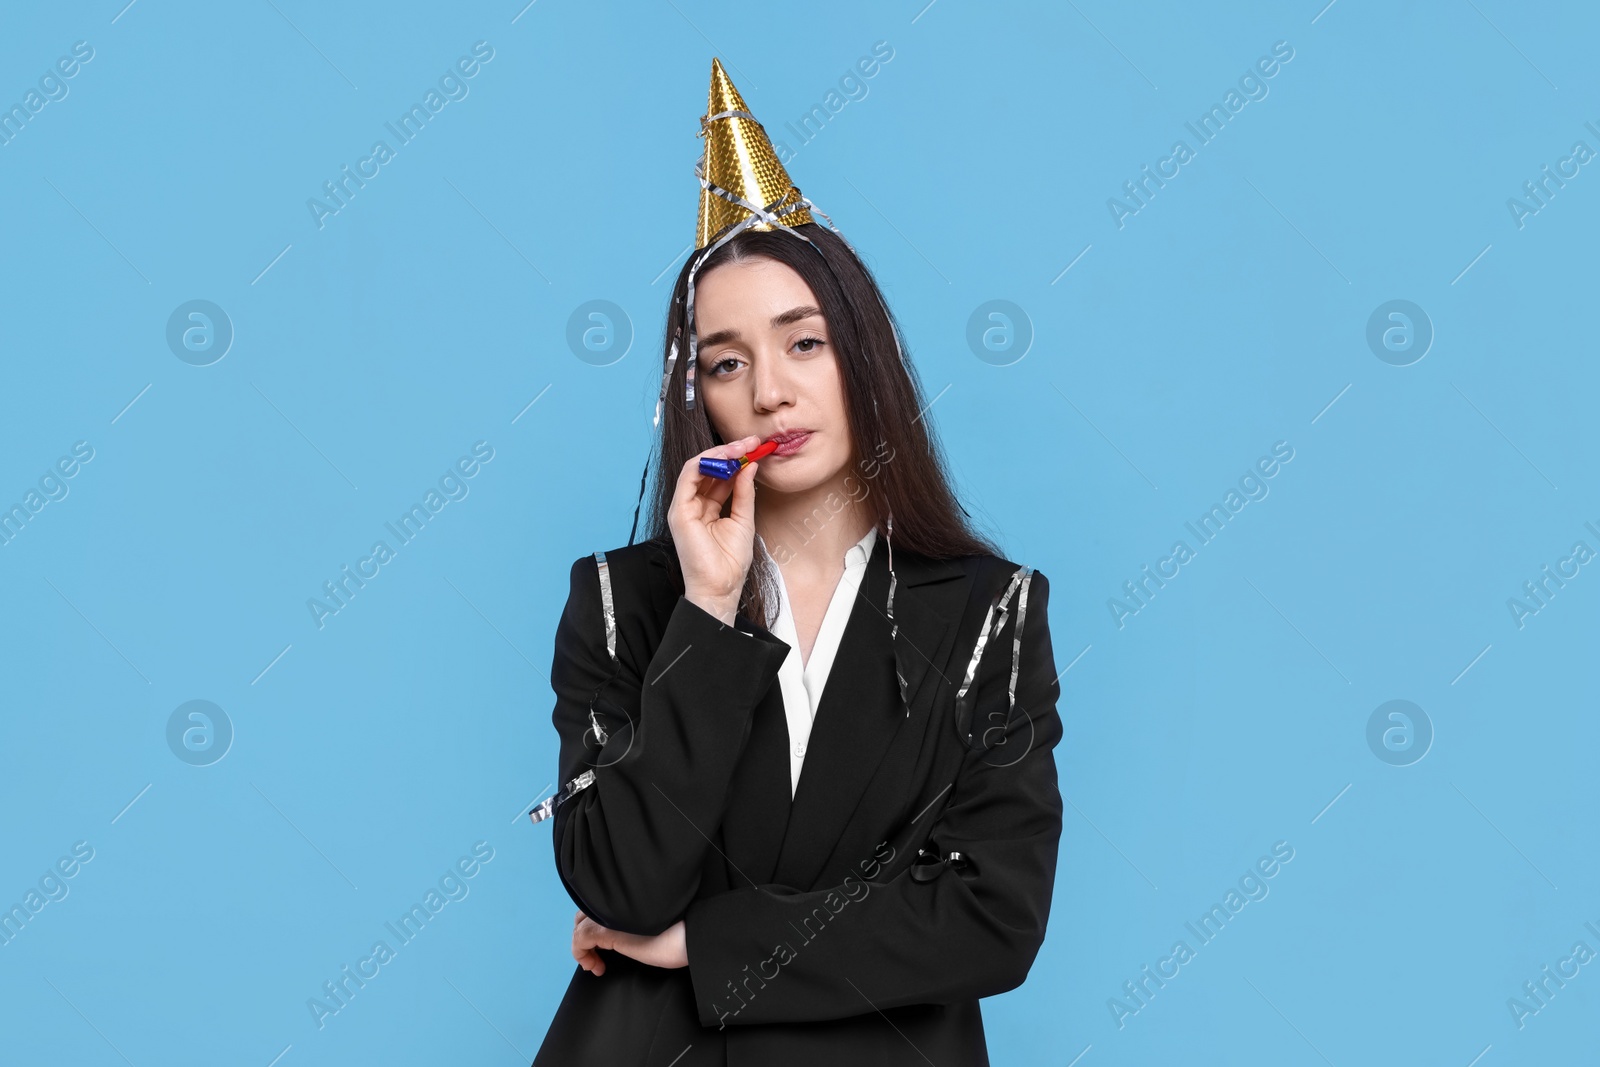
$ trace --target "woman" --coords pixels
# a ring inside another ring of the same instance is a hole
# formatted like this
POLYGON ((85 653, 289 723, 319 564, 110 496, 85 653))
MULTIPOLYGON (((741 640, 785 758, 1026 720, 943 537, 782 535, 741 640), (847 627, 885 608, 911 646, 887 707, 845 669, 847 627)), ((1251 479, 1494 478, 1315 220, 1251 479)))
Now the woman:
MULTIPOLYGON (((1061 737, 1045 575, 1007 560, 967 527, 926 427, 919 389, 872 276, 841 237, 814 222, 773 157, 761 161, 775 186, 742 188, 717 170, 713 132, 701 186, 746 205, 743 226, 716 225, 702 199, 700 253, 680 273, 669 315, 666 382, 685 402, 667 406, 648 541, 575 560, 551 669, 563 788, 553 824, 558 873, 575 903, 572 950, 579 964, 536 1059, 537 1064, 706 1065, 987 1064, 979 1000, 1022 983, 1045 936, 1062 819, 1052 748, 1061 737), (783 445, 726 481, 700 473, 700 458, 738 458, 771 438, 783 445)), ((707 123, 733 123, 745 149, 766 140, 717 63, 707 123)))

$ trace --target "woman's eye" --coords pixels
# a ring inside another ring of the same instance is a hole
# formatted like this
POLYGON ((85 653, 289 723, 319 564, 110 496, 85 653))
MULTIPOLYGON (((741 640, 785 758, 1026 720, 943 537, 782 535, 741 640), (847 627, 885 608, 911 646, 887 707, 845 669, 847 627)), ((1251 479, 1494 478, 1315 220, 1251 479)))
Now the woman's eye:
MULTIPOLYGON (((727 358, 713 364, 711 368, 711 374, 715 376, 723 376, 722 368, 731 364, 735 369, 738 365, 738 361, 731 358, 727 358)), ((730 369, 727 373, 731 373, 730 369)))
POLYGON ((805 337, 796 342, 796 347, 803 346, 809 347, 799 347, 802 354, 810 353, 820 346, 826 343, 821 338, 805 337))

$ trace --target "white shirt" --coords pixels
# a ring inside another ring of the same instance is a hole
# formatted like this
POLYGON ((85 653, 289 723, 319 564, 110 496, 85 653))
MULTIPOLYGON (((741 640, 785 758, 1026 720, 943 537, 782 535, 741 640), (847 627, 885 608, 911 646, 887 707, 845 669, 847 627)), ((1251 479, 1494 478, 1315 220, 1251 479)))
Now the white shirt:
POLYGON ((791 651, 781 665, 778 676, 788 726, 791 797, 796 793, 813 720, 877 536, 875 526, 844 554, 844 571, 834 591, 809 657, 802 666, 796 623, 781 570, 772 559, 759 535, 756 539, 772 568, 779 591, 777 619, 770 632, 791 646, 791 651))

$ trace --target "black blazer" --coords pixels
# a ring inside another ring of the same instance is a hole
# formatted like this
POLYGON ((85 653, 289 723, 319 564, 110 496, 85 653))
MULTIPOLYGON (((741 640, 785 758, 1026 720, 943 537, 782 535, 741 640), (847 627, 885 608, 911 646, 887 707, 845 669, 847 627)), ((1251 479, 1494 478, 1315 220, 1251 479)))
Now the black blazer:
POLYGON ((777 673, 791 647, 741 614, 731 628, 684 598, 681 571, 671 543, 655 540, 603 553, 614 605, 614 661, 608 646, 597 555, 573 562, 570 595, 557 628, 551 678, 560 743, 559 786, 592 771, 590 782, 558 806, 552 824, 557 871, 573 901, 599 924, 649 935, 685 919, 688 968, 654 969, 607 949, 605 975, 576 967, 534 1065, 813 1067, 988 1064, 979 999, 1020 986, 1044 940, 1063 813, 1052 749, 1061 737, 1045 575, 1030 570, 1013 708, 1008 711, 1020 588, 985 646, 963 715, 955 700, 988 611, 1022 567, 991 555, 940 562, 897 549, 894 612, 909 704, 902 704, 885 605, 889 581, 885 539, 878 537, 818 707, 797 789, 791 803, 787 725, 777 673))

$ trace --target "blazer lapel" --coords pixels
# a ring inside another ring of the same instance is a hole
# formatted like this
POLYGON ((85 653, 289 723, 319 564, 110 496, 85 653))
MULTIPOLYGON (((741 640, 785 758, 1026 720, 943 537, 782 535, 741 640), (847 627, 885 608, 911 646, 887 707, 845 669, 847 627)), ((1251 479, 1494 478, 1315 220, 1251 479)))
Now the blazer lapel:
MULTIPOLYGON (((910 716, 901 705, 890 619, 885 615, 889 582, 886 540, 878 537, 816 712, 803 766, 772 877, 781 884, 807 889, 826 863, 894 738, 903 731, 920 738, 947 663, 958 619, 968 597, 971 582, 964 568, 956 562, 932 560, 906 552, 897 553, 895 611, 900 664, 905 673, 910 716)), ((787 795, 787 773, 781 777, 787 795)))

